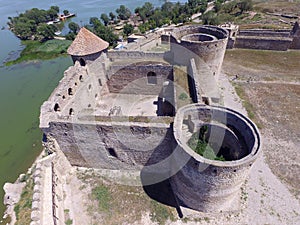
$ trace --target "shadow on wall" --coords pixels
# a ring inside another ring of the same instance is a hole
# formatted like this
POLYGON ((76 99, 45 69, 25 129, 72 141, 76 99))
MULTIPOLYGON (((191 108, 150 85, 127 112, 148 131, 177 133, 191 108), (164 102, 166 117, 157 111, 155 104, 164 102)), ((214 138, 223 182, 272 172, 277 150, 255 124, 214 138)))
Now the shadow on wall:
MULTIPOLYGON (((166 139, 162 142, 168 142, 170 147, 169 149, 158 147, 155 149, 145 165, 141 171, 141 180, 145 193, 152 199, 165 205, 173 207, 176 209, 179 217, 182 218, 183 216, 181 209, 170 183, 170 170, 172 154, 175 150, 176 146, 174 139, 170 140, 166 139)), ((169 132, 173 133, 173 129, 169 129, 168 133, 169 132)), ((172 135, 167 135, 165 136, 172 137, 172 135)))

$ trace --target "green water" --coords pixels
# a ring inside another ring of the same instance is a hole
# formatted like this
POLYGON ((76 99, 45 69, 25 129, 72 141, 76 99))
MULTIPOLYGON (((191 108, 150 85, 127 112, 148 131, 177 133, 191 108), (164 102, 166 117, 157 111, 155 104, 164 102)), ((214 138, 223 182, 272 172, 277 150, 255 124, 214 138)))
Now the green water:
MULTIPOLYGON (((42 134, 39 128, 39 110, 42 103, 47 99, 62 77, 65 69, 72 64, 70 57, 63 57, 52 60, 26 64, 20 64, 13 66, 0 68, 0 145, 0 163, 1 167, 0 174, 0 186, 2 187, 5 182, 14 182, 18 175, 25 172, 30 166, 42 149, 41 142, 42 138, 42 134)), ((3 191, 1 187, 0 192, 0 201, 3 202, 3 191)), ((0 212, 3 213, 4 208, 1 203, 0 212)))

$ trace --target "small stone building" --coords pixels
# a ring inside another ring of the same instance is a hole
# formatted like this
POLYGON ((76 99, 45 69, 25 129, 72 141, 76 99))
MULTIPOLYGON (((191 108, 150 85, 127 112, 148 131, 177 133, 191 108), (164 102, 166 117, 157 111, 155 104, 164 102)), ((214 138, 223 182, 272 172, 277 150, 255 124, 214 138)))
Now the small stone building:
POLYGON ((102 52, 106 52, 109 45, 109 43, 103 40, 91 32, 87 29, 83 27, 84 28, 81 28, 75 39, 72 43, 70 47, 68 48, 67 52, 72 58, 74 63, 76 62, 74 61, 79 61, 81 66, 84 66, 91 61, 93 61, 98 58, 101 54, 102 52))

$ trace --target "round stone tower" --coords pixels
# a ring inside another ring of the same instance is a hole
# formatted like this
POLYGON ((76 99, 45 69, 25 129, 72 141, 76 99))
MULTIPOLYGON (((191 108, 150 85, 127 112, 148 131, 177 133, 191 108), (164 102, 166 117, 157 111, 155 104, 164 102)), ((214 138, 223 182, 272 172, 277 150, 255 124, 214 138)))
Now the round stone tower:
POLYGON ((184 65, 189 65, 191 59, 194 59, 199 70, 209 70, 217 78, 219 74, 223 60, 227 44, 228 38, 228 31, 222 28, 214 26, 190 25, 186 26, 183 26, 174 30, 171 34, 170 38, 171 50, 173 57, 174 63, 184 65))
POLYGON ((70 46, 67 51, 68 54, 71 55, 73 62, 79 61, 80 65, 84 66, 92 61, 96 60, 100 56, 102 52, 106 52, 109 45, 109 43, 103 40, 85 28, 83 26, 78 33, 75 39, 70 46))
POLYGON ((178 146, 175 152, 173 167, 174 171, 179 170, 171 179, 171 185, 181 205, 204 212, 210 212, 229 211, 239 209, 240 189, 246 178, 252 165, 257 158, 260 148, 260 135, 255 125, 247 118, 241 114, 228 108, 198 104, 192 104, 179 109, 175 118, 174 125, 174 136, 178 146), (193 134, 199 134, 204 126, 206 130, 205 138, 213 150, 216 156, 221 156, 222 160, 205 156, 205 157, 197 153, 190 147, 189 142, 193 134))

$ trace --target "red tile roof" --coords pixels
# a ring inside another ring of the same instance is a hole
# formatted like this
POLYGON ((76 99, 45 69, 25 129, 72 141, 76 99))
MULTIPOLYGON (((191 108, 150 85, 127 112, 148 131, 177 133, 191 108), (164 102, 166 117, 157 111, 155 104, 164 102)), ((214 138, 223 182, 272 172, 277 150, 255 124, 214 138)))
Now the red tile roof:
POLYGON ((77 35, 75 39, 70 46, 67 51, 68 54, 78 56, 83 56, 92 54, 97 53, 104 50, 108 48, 109 44, 109 43, 103 40, 85 28, 83 28, 85 27, 81 28, 77 35))

